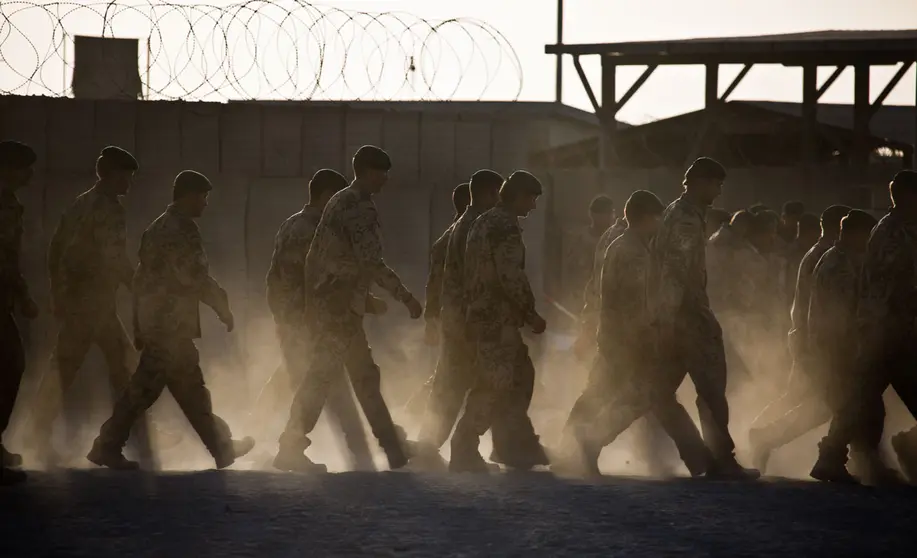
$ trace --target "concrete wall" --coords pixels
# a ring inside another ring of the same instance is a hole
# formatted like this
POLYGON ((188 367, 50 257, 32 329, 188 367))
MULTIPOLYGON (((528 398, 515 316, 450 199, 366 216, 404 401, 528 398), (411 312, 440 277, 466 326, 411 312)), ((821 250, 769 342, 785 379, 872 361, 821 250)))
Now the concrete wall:
MULTIPOLYGON (((63 210, 94 182, 93 165, 100 148, 111 143, 132 151, 142 164, 133 190, 125 200, 128 216, 128 250, 133 257, 143 230, 169 203, 171 180, 180 169, 191 168, 207 174, 215 185, 210 208, 200 222, 214 274, 229 289, 235 312, 249 324, 265 317, 263 280, 269 265, 273 236, 281 222, 305 203, 307 181, 318 168, 331 167, 349 174, 350 157, 361 144, 377 144, 388 150, 395 162, 388 188, 376 198, 383 224, 387 260, 414 292, 422 296, 428 265, 427 248, 452 219, 451 189, 483 166, 505 173, 524 167, 533 145, 550 144, 550 122, 454 112, 410 110, 359 110, 351 105, 312 107, 308 104, 206 103, 77 100, 64 98, 4 97, 0 99, 0 137, 28 142, 39 153, 33 185, 20 195, 26 207, 26 233, 23 262, 38 299, 47 303, 47 280, 43 264, 48 240, 63 210)), ((527 263, 536 290, 542 287, 545 211, 537 211, 524 226, 529 252, 527 263)), ((54 326, 40 320, 32 333, 47 340, 54 326)), ((391 320, 401 320, 404 313, 395 308, 391 320)), ((211 329, 219 327, 211 319, 205 319, 211 329)))

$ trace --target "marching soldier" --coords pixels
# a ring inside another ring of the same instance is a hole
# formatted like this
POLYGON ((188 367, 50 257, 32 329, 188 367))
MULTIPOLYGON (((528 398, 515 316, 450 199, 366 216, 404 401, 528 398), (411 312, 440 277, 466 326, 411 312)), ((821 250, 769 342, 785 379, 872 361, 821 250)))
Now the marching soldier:
POLYGON ((97 465, 119 469, 137 469, 138 463, 125 459, 122 450, 134 425, 167 387, 212 456, 218 469, 227 467, 254 447, 254 439, 233 440, 228 425, 213 413, 210 393, 205 385, 194 340, 201 337, 199 303, 211 306, 230 333, 235 324, 226 293, 210 275, 208 262, 196 220, 204 211, 212 185, 205 175, 187 169, 177 175, 173 184, 173 202, 143 233, 139 253, 139 265, 133 279, 135 346, 141 351, 139 364, 126 389, 115 403, 112 415, 103 425, 87 458, 97 465))
POLYGON ((615 221, 615 210, 613 200, 607 196, 601 194, 592 200, 589 207, 589 225, 581 227, 571 232, 564 240, 564 284, 567 291, 577 302, 592 274, 594 267, 594 256, 596 249, 596 245, 602 235, 615 221))

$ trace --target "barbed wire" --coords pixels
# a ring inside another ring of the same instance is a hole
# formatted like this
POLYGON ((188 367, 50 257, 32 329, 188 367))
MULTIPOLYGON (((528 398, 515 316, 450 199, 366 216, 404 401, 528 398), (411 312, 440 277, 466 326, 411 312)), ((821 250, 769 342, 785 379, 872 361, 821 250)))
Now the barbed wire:
POLYGON ((506 38, 490 24, 472 19, 428 20, 402 12, 373 13, 345 10, 296 0, 246 1, 220 7, 204 4, 185 4, 156 1, 42 2, 0 0, 0 90, 2 94, 72 96, 74 37, 79 35, 139 39, 138 68, 145 97, 152 99, 204 101, 267 99, 288 100, 329 99, 368 100, 425 100, 482 99, 493 90, 502 98, 517 99, 522 89, 522 70, 518 57, 506 38))

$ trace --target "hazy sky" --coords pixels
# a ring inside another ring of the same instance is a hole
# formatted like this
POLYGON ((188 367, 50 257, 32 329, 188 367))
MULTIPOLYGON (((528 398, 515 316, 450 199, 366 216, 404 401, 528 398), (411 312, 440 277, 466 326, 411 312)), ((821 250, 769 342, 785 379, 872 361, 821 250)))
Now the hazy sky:
MULTIPOLYGON (((565 0, 565 43, 600 42, 779 33, 829 29, 917 29, 917 0, 565 0)), ((466 17, 482 20, 499 30, 518 55, 524 77, 520 100, 554 100, 555 60, 544 53, 544 44, 555 43, 556 0, 326 0, 319 5, 355 10, 407 12, 431 19, 466 17)), ((624 121, 641 122, 701 108, 703 101, 703 70, 699 67, 668 67, 658 70, 618 116, 624 121)), ((505 58, 498 70, 486 65, 501 53, 481 30, 464 37, 454 29, 443 33, 457 49, 469 49, 473 43, 482 48, 468 71, 467 82, 454 95, 448 87, 437 87, 439 97, 478 95, 488 70, 497 74, 485 97, 491 99, 512 98, 516 93, 516 74, 505 58)), ((796 101, 801 100, 801 70, 757 65, 733 94, 732 99, 762 99, 796 101)), ((356 64, 351 50, 346 88, 327 87, 331 97, 335 91, 358 91, 363 96, 368 85, 362 67, 379 63, 365 39, 391 40, 391 24, 383 21, 374 28, 363 21, 362 42, 357 47, 370 62, 356 64), (390 28, 388 36, 381 28, 390 28)), ((30 53, 21 37, 8 37, 1 48, 3 56, 25 68, 33 68, 46 55, 30 53)), ((31 40, 47 49, 52 25, 22 13, 12 19, 31 40)), ((589 110, 590 105, 568 57, 564 74, 564 102, 589 110)), ((851 102, 853 81, 852 70, 848 70, 823 98, 825 102, 851 102)), ((913 68, 886 102, 890 104, 914 104, 916 75, 913 68)), ((148 36, 149 22, 123 15, 114 27, 118 36, 148 36)), ((284 65, 284 41, 258 45, 264 64, 284 65), (264 58, 272 45, 276 51, 264 58)), ((76 15, 66 17, 68 34, 91 34, 99 19, 76 15)), ((182 45, 188 30, 180 25, 165 25, 160 28, 165 43, 182 45)), ((877 96, 896 67, 873 68, 872 95, 877 96)), ((403 55, 388 48, 388 68, 397 70, 383 82, 397 85, 403 55)), ((46 62, 42 79, 59 84, 64 81, 62 64, 46 62)), ((619 70, 619 97, 643 68, 619 70)), ((598 94, 598 58, 586 58, 583 62, 598 94)), ((739 70, 737 66, 720 69, 721 91, 739 70)), ((448 81, 448 72, 457 73, 456 63, 443 62, 437 79, 448 81)), ((0 87, 10 89, 11 71, 0 63, 0 87)), ((184 0, 188 4, 224 5, 231 2, 184 0)), ((14 4, 0 0, 4 14, 9 14, 14 4)), ((10 34, 0 20, 0 41, 10 34)), ((328 47, 341 55, 345 49, 340 45, 328 47)), ((394 97, 410 97, 411 92, 399 91, 394 97)), ((822 70, 822 78, 831 72, 830 68, 822 70)), ((251 81, 243 89, 251 92, 251 81)), ((329 61, 335 56, 325 51, 329 61)), ((252 75, 238 79, 252 80, 252 75)))

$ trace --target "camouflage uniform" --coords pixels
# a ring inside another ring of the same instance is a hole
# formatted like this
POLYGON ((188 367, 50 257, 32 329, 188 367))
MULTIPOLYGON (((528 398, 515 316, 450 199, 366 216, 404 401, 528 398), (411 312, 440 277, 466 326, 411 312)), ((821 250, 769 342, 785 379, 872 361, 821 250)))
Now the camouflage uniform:
POLYGON ((396 273, 383 261, 381 231, 376 207, 371 196, 353 184, 334 195, 325 208, 305 263, 305 309, 314 349, 311 361, 293 401, 290 418, 280 439, 281 451, 304 450, 310 443, 307 437, 315 427, 329 393, 345 366, 371 429, 392 464, 405 462, 404 449, 380 390, 380 372, 372 357, 363 326, 363 319, 371 283, 379 284, 398 301, 408 302, 413 298, 396 273))
POLYGON ((464 295, 466 334, 474 347, 476 376, 474 385, 468 395, 464 412, 459 420, 452 438, 451 451, 453 462, 478 456, 479 438, 496 422, 503 422, 510 447, 499 448, 522 462, 535 457, 542 450, 527 413, 534 388, 534 368, 519 329, 525 324, 532 324, 537 318, 534 295, 525 273, 525 247, 518 218, 500 204, 474 220, 468 234, 464 262, 464 295))
MULTIPOLYGON (((308 345, 309 335, 305 328, 304 273, 305 260, 322 215, 322 209, 306 205, 300 212, 293 215, 282 224, 276 236, 270 268, 266 280, 268 303, 274 318, 284 360, 283 367, 287 381, 281 393, 274 394, 281 397, 295 392, 301 382, 308 359, 309 349, 308 345)), ((350 382, 345 373, 341 371, 335 374, 335 381, 329 393, 328 407, 332 417, 342 432, 356 468, 362 470, 372 467, 373 462, 360 415, 351 391, 350 382)), ((277 383, 273 377, 270 383, 277 383)))
POLYGON ((627 222, 623 219, 619 219, 601 235, 594 249, 592 267, 589 279, 584 290, 584 303, 581 315, 581 325, 586 331, 594 332, 598 326, 600 310, 601 282, 601 274, 606 251, 611 244, 627 230, 627 222))
POLYGON ((212 308, 222 317, 230 314, 227 294, 209 274, 209 266, 199 229, 193 218, 183 213, 173 204, 143 232, 139 253, 139 266, 133 278, 134 318, 135 337, 141 344, 140 363, 127 388, 115 404, 112 416, 104 423, 93 450, 111 454, 119 452, 128 439, 131 427, 160 396, 163 389, 167 387, 219 467, 232 463, 234 456, 230 429, 224 421, 213 413, 210 393, 205 385, 194 340, 201 337, 199 304, 204 303, 212 308))
POLYGON ((594 258, 597 243, 603 232, 596 231, 590 226, 583 226, 569 232, 565 237, 563 244, 563 278, 564 290, 571 299, 580 302, 578 299, 582 294, 592 274, 594 267, 594 258))
POLYGON ((697 402, 705 441, 716 458, 732 460, 734 444, 728 428, 729 410, 726 395, 727 371, 721 326, 711 310, 706 290, 707 278, 706 264, 705 209, 694 203, 683 195, 667 207, 652 248, 651 297, 657 298, 653 303, 655 314, 661 328, 662 343, 674 348, 673 361, 687 369, 698 394, 697 402))
POLYGON ((19 331, 13 316, 14 308, 30 300, 29 290, 20 270, 20 258, 23 230, 23 207, 14 192, 3 189, 0 193, 0 306, 0 360, 2 360, 4 372, 0 376, 0 437, 6 429, 15 404, 25 367, 25 355, 19 331))
MULTIPOLYGON (((673 367, 666 358, 659 358, 654 316, 651 311, 647 290, 650 267, 650 253, 648 243, 634 231, 628 229, 608 246, 600 275, 601 283, 598 368, 606 378, 602 385, 587 386, 587 390, 604 391, 603 411, 594 410, 588 422, 577 416, 583 396, 571 412, 571 422, 574 428, 588 428, 588 451, 597 458, 597 450, 609 444, 638 418, 651 412, 676 444, 683 459, 693 474, 701 474, 706 467, 707 450, 689 414, 674 395, 685 376, 684 368, 673 367), (609 385, 617 386, 613 395, 606 391, 609 385)), ((602 381, 590 378, 593 383, 602 381)))
POLYGON ((98 185, 79 196, 62 217, 51 239, 48 251, 48 267, 54 311, 60 327, 51 365, 52 373, 45 374, 40 384, 32 417, 33 441, 40 449, 49 446, 54 422, 60 412, 63 396, 71 387, 91 345, 96 344, 101 350, 107 364, 113 397, 118 397, 127 385, 137 360, 133 345, 116 311, 116 295, 120 285, 130 288, 135 268, 127 256, 125 210, 117 196, 104 193, 98 185))

